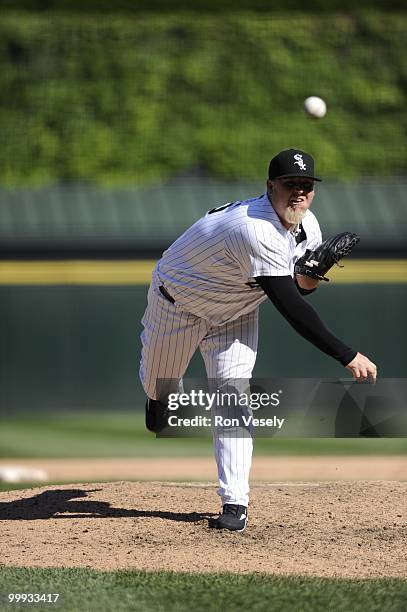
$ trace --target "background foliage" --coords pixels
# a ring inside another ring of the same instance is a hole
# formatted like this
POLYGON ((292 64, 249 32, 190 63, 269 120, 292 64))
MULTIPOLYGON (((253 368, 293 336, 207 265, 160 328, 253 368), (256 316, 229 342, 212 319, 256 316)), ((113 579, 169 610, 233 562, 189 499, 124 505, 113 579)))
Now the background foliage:
POLYGON ((318 169, 322 176, 348 178, 364 175, 388 176, 406 173, 405 138, 406 126, 405 99, 407 68, 405 49, 406 15, 401 12, 362 11, 356 14, 331 13, 327 14, 288 13, 260 14, 245 12, 195 15, 191 13, 141 13, 129 15, 83 15, 47 13, 3 13, 0 25, 0 128, 4 138, 0 152, 0 184, 39 185, 69 180, 87 180, 106 185, 145 183, 184 174, 228 178, 264 179, 264 160, 282 148, 297 146, 318 156, 318 169), (304 97, 318 94, 327 100, 329 112, 323 122, 306 119, 301 107, 304 97))

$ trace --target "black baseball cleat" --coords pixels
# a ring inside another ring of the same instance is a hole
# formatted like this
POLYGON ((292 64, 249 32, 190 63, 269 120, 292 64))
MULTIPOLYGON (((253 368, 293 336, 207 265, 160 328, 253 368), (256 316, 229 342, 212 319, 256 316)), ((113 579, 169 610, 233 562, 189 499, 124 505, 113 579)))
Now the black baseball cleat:
POLYGON ((241 505, 233 504, 225 504, 223 507, 223 511, 217 520, 215 525, 217 529, 227 529, 231 531, 243 532, 247 525, 248 518, 247 513, 247 507, 241 505))
POLYGON ((159 402, 161 401, 150 399, 148 397, 145 407, 145 420, 146 428, 150 431, 157 434, 161 432, 168 424, 168 418, 170 412, 166 404, 159 402))

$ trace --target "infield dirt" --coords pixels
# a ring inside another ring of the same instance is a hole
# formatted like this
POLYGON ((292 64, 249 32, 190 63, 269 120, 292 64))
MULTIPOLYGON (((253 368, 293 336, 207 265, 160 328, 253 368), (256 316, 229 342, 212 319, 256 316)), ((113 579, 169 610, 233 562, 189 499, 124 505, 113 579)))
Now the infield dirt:
POLYGON ((206 572, 226 571, 358 578, 375 577, 407 577, 407 526, 405 516, 407 483, 394 481, 352 482, 335 482, 271 484, 256 484, 252 486, 248 528, 241 534, 215 530, 208 525, 220 508, 214 484, 155 483, 126 482, 59 485, 0 493, 0 566, 74 567, 83 566, 104 570, 131 569, 206 572))

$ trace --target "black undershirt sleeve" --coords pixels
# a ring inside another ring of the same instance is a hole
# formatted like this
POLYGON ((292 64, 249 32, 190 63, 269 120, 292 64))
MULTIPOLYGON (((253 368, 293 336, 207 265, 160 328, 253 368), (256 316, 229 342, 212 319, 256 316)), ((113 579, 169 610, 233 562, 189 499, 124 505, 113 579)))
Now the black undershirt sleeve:
POLYGON ((348 365, 356 355, 357 351, 353 350, 332 334, 324 324, 317 313, 311 305, 301 297, 291 276, 275 277, 263 277, 256 277, 256 281, 268 296, 277 309, 298 333, 322 351, 339 361, 344 366, 348 365))

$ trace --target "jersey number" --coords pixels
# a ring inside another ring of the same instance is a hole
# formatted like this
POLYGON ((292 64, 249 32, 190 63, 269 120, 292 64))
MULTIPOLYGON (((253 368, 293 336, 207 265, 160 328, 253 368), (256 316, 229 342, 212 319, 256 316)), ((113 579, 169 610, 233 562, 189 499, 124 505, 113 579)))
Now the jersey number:
POLYGON ((214 208, 207 212, 210 214, 222 211, 229 207, 234 205, 235 203, 236 202, 233 202, 217 207, 214 208))

